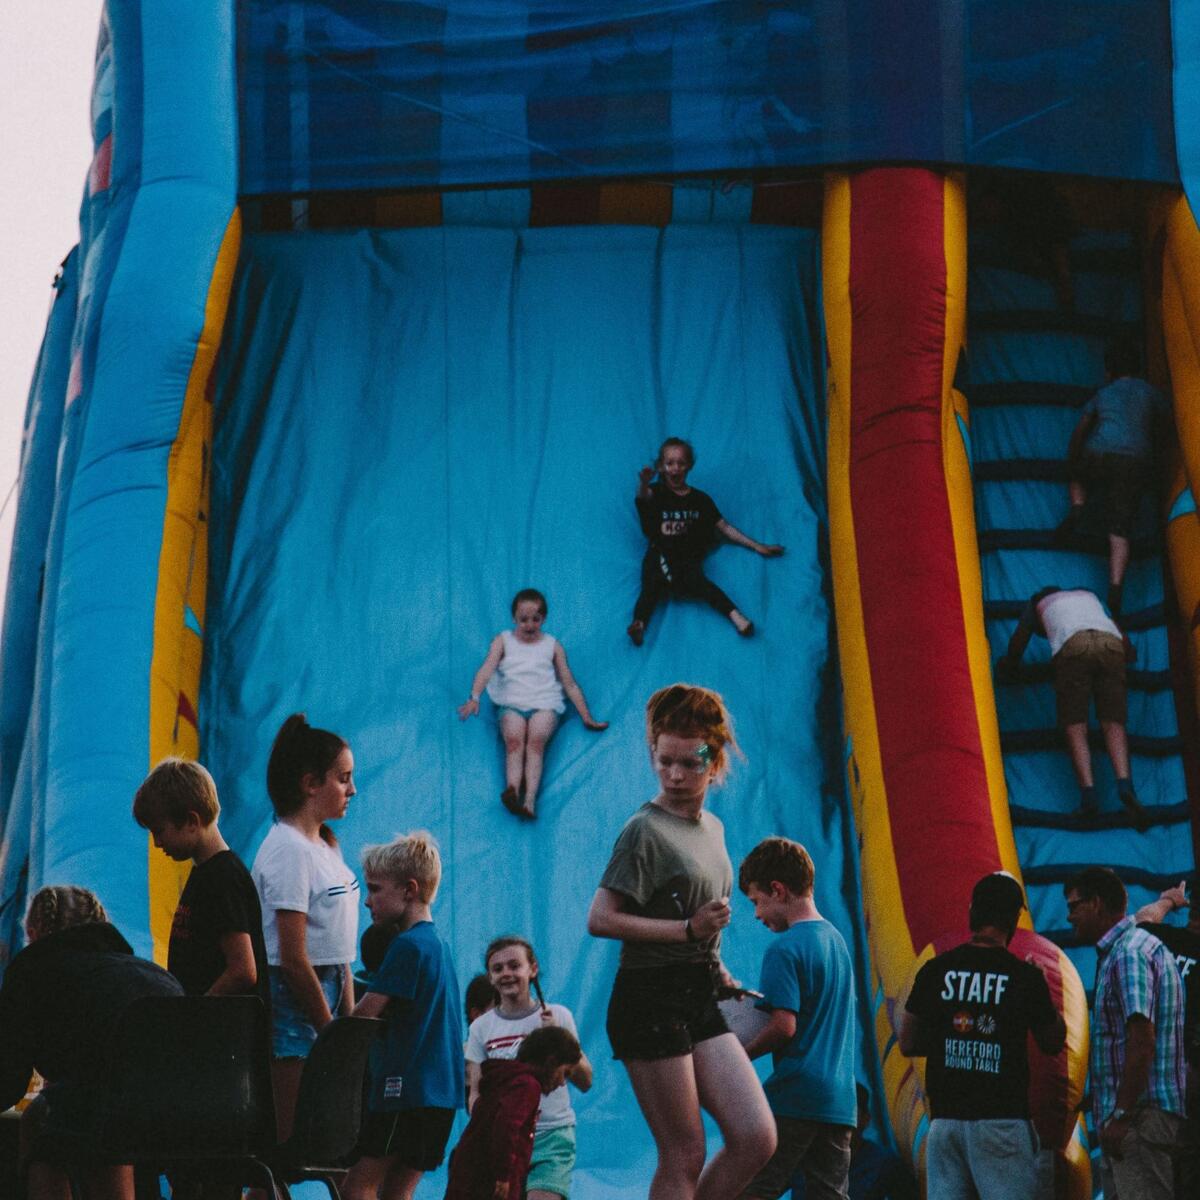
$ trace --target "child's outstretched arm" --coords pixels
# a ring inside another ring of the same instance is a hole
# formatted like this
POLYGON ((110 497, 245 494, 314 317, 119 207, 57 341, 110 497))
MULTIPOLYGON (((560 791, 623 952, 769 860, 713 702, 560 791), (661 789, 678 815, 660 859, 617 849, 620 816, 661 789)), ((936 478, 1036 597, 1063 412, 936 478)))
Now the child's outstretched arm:
POLYGON ((496 635, 485 658, 476 673, 472 683, 469 699, 457 709, 459 719, 465 720, 479 712, 479 699, 485 687, 501 661, 504 652, 502 636, 496 635))
POLYGON ((603 731, 609 726, 607 721, 597 721, 592 717, 585 698, 569 667, 562 645, 557 643, 554 650, 553 662, 560 683, 564 692, 577 710, 585 728, 594 731, 603 731))
POLYGON ((743 533, 722 517, 717 523, 717 529, 727 540, 751 550, 764 557, 772 558, 781 556, 785 551, 785 547, 778 544, 763 544, 743 533))

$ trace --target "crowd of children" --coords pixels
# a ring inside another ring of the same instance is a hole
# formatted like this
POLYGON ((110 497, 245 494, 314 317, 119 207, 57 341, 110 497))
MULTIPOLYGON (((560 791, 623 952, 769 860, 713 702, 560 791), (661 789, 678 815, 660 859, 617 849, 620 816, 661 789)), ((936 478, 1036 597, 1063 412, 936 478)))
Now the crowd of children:
MULTIPOLYGON (((362 869, 371 926, 362 939, 363 991, 356 1003, 351 965, 358 956, 359 882, 331 829, 355 796, 353 752, 345 739, 294 714, 280 728, 270 753, 265 784, 276 817, 248 871, 221 836, 216 786, 201 764, 172 758, 156 766, 134 796, 133 815, 167 856, 193 865, 172 924, 167 972, 136 959, 91 892, 45 888, 31 902, 27 924, 30 945, 13 959, 0 992, 0 1104, 18 1098, 35 1066, 47 1079, 38 1119, 87 1126, 98 1084, 94 1030, 142 994, 256 994, 270 1011, 272 1068, 279 1137, 290 1134, 304 1060, 325 1026, 346 1013, 383 1019, 356 1156, 345 1183, 347 1200, 410 1200, 422 1175, 442 1164, 457 1110, 465 1103, 471 1117, 451 1157, 447 1195, 455 1200, 569 1200, 575 1156, 575 1117, 568 1086, 587 1092, 594 1077, 569 1008, 545 1000, 537 952, 524 937, 499 936, 483 952, 484 971, 461 993, 452 954, 431 918, 443 868, 434 837, 421 830, 363 850, 362 869), (68 1014, 61 997, 81 998, 68 1014)), ((862 1123, 854 1069, 855 1007, 851 960, 844 939, 815 907, 813 861, 798 842, 770 836, 745 857, 736 879, 759 921, 778 935, 762 963, 761 1027, 741 1041, 726 1022, 721 999, 746 995, 721 962, 721 935, 732 919, 733 870, 720 822, 705 804, 740 752, 723 699, 708 689, 678 683, 655 692, 646 707, 646 738, 658 788, 621 829, 588 911, 587 931, 622 943, 605 1024, 614 1059, 622 1063, 658 1152, 650 1200, 776 1199, 802 1178, 806 1198, 847 1197, 854 1130, 862 1123), (708 1157, 702 1112, 716 1120, 723 1146, 708 1157), (764 1088, 750 1060, 768 1052, 775 1062, 764 1088)), ((476 716, 485 687, 497 708, 506 754, 504 805, 519 816, 534 817, 545 748, 570 698, 587 729, 600 731, 559 643, 544 630, 546 598, 525 588, 512 601, 514 628, 495 637, 458 716, 476 716)), ((754 626, 703 573, 702 560, 716 532, 769 558, 784 548, 753 542, 723 519, 711 498, 686 483, 695 458, 691 445, 673 437, 640 477, 636 505, 649 543, 630 638, 641 646, 651 612, 668 596, 703 598, 748 636, 754 626)), ((91 1180, 98 1195, 127 1200, 131 1182, 118 1167, 91 1180)), ((1046 630, 1048 597, 1049 589, 1033 599, 1046 630)), ((1017 636, 1005 662, 1014 664, 1025 646, 1017 636)), ((1071 734, 1077 703, 1062 721, 1071 734)), ((905 1053, 920 1041, 910 1028, 905 1053)))
MULTIPOLYGON (((434 837, 420 830, 362 851, 365 903, 373 921, 363 939, 364 990, 355 1004, 350 968, 356 954, 358 886, 328 823, 343 816, 354 793, 354 756, 344 740, 294 714, 283 724, 272 749, 266 781, 276 818, 248 873, 219 833, 216 785, 199 763, 168 758, 151 772, 134 797, 134 815, 167 854, 194 864, 172 926, 167 972, 134 956, 94 895, 79 888, 44 888, 30 901, 27 947, 12 960, 0 991, 0 1105, 19 1099, 35 1067, 47 1079, 41 1098, 29 1111, 32 1138, 40 1128, 89 1129, 95 1122, 104 1061, 95 1030, 114 1024, 124 1006, 142 995, 253 993, 269 1005, 280 1138, 288 1136, 302 1063, 323 1028, 342 1013, 382 1018, 357 1151, 343 1188, 349 1200, 410 1200, 421 1175, 442 1165, 457 1111, 465 1102, 471 1117, 450 1158, 447 1197, 457 1200, 569 1200, 575 1156, 575 1119, 567 1086, 588 1091, 594 1076, 568 1008, 546 1001, 537 953, 527 939, 505 935, 490 943, 464 997, 469 1028, 463 1041, 463 1001, 452 955, 431 919, 443 869, 434 837)), ((651 1199, 777 1198, 802 1179, 806 1198, 846 1197, 862 1101, 856 1093, 854 983, 850 956, 840 932, 820 915, 814 899, 815 866, 801 844, 768 836, 743 861, 735 880, 760 922, 778 935, 763 958, 758 1005, 766 1015, 741 1041, 729 1028, 720 1001, 743 993, 721 962, 721 937, 732 918, 733 871, 720 822, 705 806, 710 787, 721 784, 739 750, 722 698, 707 689, 677 683, 653 694, 646 709, 647 744, 659 789, 624 823, 586 918, 589 933, 622 942, 607 1015, 608 1037, 658 1149, 651 1199), (710 1157, 705 1143, 704 1110, 721 1130, 722 1147, 710 1157), (763 1086, 750 1060, 771 1052, 775 1066, 763 1086)), ((1021 894, 1011 877, 986 877, 976 894, 1004 893, 993 956, 1004 952, 1021 894)), ((130 1200, 133 1179, 125 1168, 96 1166, 87 1183, 103 1200, 130 1200)), ((52 1168, 40 1161, 29 1178, 35 1196, 63 1195, 52 1168)), ((875 1171, 874 1197, 905 1195, 903 1182, 875 1171)), ((912 1019, 899 1030, 904 1053, 926 1053, 912 1019)), ((940 1008, 908 1006, 930 1023, 940 1019, 940 1008)), ((954 1084, 968 1098, 975 1082, 964 1077, 954 1084)), ((1009 1091, 1020 1092, 1028 1077, 1018 1072, 1009 1091)), ((944 1194, 931 1172, 931 1196, 944 1194)), ((1179 1047, 1200 1041, 1194 1029, 1179 1047)))

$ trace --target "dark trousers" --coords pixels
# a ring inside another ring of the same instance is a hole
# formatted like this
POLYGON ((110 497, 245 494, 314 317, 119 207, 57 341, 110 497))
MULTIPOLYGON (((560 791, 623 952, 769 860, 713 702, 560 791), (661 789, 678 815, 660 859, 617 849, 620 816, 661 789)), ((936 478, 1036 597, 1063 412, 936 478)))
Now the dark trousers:
POLYGON ((735 606, 732 600, 714 583, 704 575, 702 561, 669 561, 659 552, 651 547, 643 559, 641 574, 641 592, 635 605, 633 619, 646 624, 659 604, 669 597, 701 600, 727 618, 735 606))

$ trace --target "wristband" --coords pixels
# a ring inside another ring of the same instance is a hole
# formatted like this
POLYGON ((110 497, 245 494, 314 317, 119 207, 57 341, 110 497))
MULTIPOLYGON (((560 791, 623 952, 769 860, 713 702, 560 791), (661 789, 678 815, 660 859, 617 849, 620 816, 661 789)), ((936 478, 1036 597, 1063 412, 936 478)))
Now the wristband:
POLYGON ((698 941, 698 939, 692 927, 690 916, 685 921, 685 938, 688 943, 694 943, 698 941))

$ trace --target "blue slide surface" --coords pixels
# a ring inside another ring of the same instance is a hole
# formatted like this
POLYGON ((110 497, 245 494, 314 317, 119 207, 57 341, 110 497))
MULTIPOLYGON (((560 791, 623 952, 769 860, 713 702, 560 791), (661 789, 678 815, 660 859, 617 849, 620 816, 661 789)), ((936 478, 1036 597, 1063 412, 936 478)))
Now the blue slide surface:
MULTIPOLYGON (((680 679, 716 687, 728 698, 747 759, 713 798, 735 864, 761 837, 778 832, 804 841, 817 861, 817 902, 857 951, 859 981, 865 980, 854 845, 838 759, 838 702, 824 548, 823 415, 816 238, 811 231, 733 224, 674 224, 664 229, 619 227, 519 229, 465 225, 407 231, 252 235, 247 241, 229 318, 216 394, 210 596, 203 696, 204 759, 217 773, 229 839, 249 859, 272 819, 262 780, 271 737, 293 709, 348 737, 356 756, 359 792, 338 831, 348 858, 399 830, 430 828, 439 839, 447 869, 434 916, 454 948, 461 978, 474 974, 489 938, 511 930, 530 937, 540 955, 547 997, 571 1007, 597 1071, 594 1091, 579 1097, 579 1197, 643 1194, 654 1151, 603 1029, 618 945, 587 936, 584 914, 622 822, 656 790, 645 747, 643 704, 654 688, 680 679), (455 713, 516 589, 534 585, 549 597, 548 630, 559 637, 595 714, 613 725, 598 735, 567 719, 551 744, 537 822, 521 824, 499 805, 503 759, 492 712, 462 725, 455 713), (714 552, 708 570, 760 627, 748 642, 715 612, 689 603, 660 610, 640 651, 625 638, 644 546, 632 501, 638 473, 667 434, 692 438, 698 459, 692 482, 711 493, 730 522, 757 538, 786 543, 787 556, 770 562, 730 545, 714 552)), ((735 976, 754 984, 768 935, 739 895, 724 954, 735 976)))

